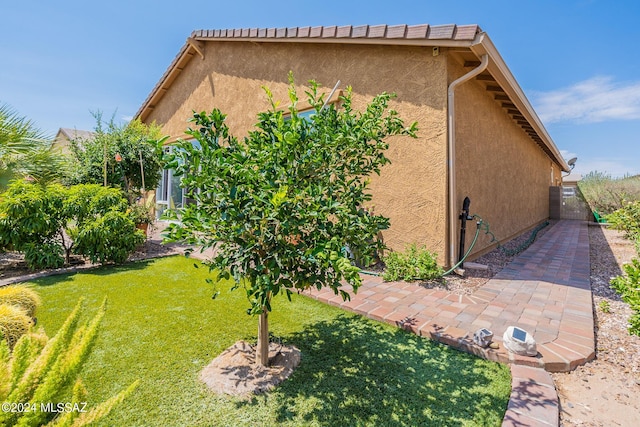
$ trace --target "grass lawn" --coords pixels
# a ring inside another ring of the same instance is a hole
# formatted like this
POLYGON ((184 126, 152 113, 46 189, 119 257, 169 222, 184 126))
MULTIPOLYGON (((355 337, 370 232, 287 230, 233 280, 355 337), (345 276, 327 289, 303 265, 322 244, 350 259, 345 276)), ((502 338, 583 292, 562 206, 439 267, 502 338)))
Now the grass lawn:
POLYGON ((245 399, 213 395, 197 378, 200 371, 216 356, 239 339, 256 340, 257 319, 246 315, 247 301, 242 288, 229 293, 229 283, 218 283, 221 295, 212 301, 212 287, 204 281, 209 276, 207 267, 194 268, 194 261, 181 257, 171 257, 112 268, 105 268, 68 276, 54 276, 33 282, 44 302, 38 312, 38 322, 51 337, 60 326, 80 297, 86 297, 86 317, 93 315, 104 297, 108 296, 108 306, 97 342, 81 374, 93 402, 105 400, 139 378, 141 382, 137 390, 98 425, 107 426, 243 426, 247 425, 280 426, 432 425, 436 426, 501 425, 510 392, 510 376, 508 367, 476 358, 387 325, 299 296, 290 303, 284 297, 275 299, 269 326, 274 336, 298 347, 302 353, 302 363, 291 377, 272 392, 245 399))

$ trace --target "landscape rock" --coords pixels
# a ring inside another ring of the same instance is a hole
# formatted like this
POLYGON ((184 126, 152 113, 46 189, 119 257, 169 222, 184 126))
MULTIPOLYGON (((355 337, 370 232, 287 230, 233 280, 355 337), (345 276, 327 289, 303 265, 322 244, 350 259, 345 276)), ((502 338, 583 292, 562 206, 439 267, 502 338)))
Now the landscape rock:
POLYGON ((488 347, 491 343, 494 334, 490 331, 484 328, 482 328, 473 333, 473 340, 475 344, 483 348, 488 347))
POLYGON ((503 336, 503 344, 505 348, 511 352, 519 355, 528 356, 537 356, 537 350, 536 343, 532 335, 525 331, 526 333, 523 341, 513 338, 514 326, 508 327, 503 336))

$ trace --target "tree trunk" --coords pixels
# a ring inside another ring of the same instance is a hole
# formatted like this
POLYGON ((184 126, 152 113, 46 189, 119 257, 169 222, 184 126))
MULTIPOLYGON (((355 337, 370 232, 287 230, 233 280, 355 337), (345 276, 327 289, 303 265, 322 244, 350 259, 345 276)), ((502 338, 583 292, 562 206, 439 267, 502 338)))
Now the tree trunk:
POLYGON ((269 365, 269 341, 268 318, 268 312, 265 307, 262 314, 260 314, 258 325, 258 339, 256 351, 256 363, 265 367, 269 365))

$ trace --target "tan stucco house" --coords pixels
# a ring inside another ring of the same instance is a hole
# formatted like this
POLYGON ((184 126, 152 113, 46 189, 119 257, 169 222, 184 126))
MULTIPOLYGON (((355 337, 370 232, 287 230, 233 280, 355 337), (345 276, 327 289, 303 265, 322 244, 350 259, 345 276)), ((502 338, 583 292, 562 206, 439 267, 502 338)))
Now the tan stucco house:
MULTIPOLYGON (((392 162, 372 182, 373 202, 376 212, 391 217, 391 228, 383 232, 386 245, 400 251, 407 243, 423 244, 438 254, 439 263, 450 265, 457 259, 459 216, 463 200, 467 195, 471 200, 471 210, 486 220, 497 238, 503 241, 534 227, 549 217, 549 186, 561 186, 561 173, 570 169, 487 34, 476 25, 392 25, 255 29, 207 30, 193 32, 135 116, 148 124, 155 120, 170 137, 170 142, 183 137, 193 110, 209 111, 216 106, 229 116, 227 122, 234 134, 241 137, 255 124, 257 113, 269 108, 261 85, 267 85, 278 100, 287 101, 287 72, 292 71, 301 89, 308 80, 314 79, 330 91, 339 80, 341 88, 352 86, 355 107, 362 107, 375 95, 384 91, 397 93, 393 106, 407 122, 418 121, 418 139, 400 138, 391 140, 388 155, 392 162)), ((166 171, 157 201, 180 203, 174 178, 166 171)), ((473 249, 476 255, 491 248, 486 238, 473 249)))
POLYGON ((91 131, 82 130, 67 128, 59 128, 58 132, 57 132, 52 144, 51 149, 58 152, 66 154, 70 153, 71 140, 81 141, 85 140, 86 141, 91 140, 95 137, 95 133, 91 131))

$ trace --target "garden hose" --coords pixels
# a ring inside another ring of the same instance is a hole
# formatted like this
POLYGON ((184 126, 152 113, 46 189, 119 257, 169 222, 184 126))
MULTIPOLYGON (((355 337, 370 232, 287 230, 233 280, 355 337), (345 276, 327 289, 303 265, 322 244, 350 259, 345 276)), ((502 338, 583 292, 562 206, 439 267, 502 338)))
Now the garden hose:
MULTIPOLYGON (((462 265, 465 260, 468 256, 475 245, 477 241, 480 232, 482 221, 481 217, 477 223, 477 227, 475 235, 473 240, 469 248, 461 259, 449 270, 443 273, 442 276, 443 277, 449 274, 459 267, 461 265, 462 265)), ((474 214, 474 218, 476 217, 474 214)))
MULTIPOLYGON (((530 236, 527 240, 514 249, 507 249, 503 247, 490 229, 489 224, 482 219, 479 215, 474 214, 472 217, 478 221, 476 223, 477 227, 476 232, 473 240, 470 246, 461 259, 452 267, 441 275, 440 277, 444 277, 454 271, 464 262, 471 252, 475 245, 479 236, 481 230, 483 230, 486 235, 491 235, 491 241, 488 243, 498 242, 497 249, 499 249, 508 256, 514 256, 520 253, 529 247, 535 240, 538 232, 550 224, 547 220, 535 227, 530 236)), ((376 276, 382 276, 382 274, 377 272, 360 269, 361 274, 376 276)), ((415 278, 412 280, 426 280, 423 278, 415 278)))
MULTIPOLYGON (((469 248, 464 255, 461 260, 457 263, 449 270, 443 273, 440 277, 443 277, 449 274, 459 267, 465 260, 468 256, 472 250, 477 241, 480 232, 482 220, 481 218, 477 223, 477 227, 475 235, 473 240, 469 248)), ((360 273, 362 274, 376 276, 381 276, 381 273, 360 269, 360 273)), ((413 278, 413 280, 426 280, 423 278, 413 278)))
POLYGON ((534 228, 529 238, 524 242, 519 245, 513 249, 508 249, 501 245, 497 238, 495 236, 490 230, 489 224, 487 222, 483 221, 481 217, 477 215, 473 215, 473 218, 478 219, 486 235, 490 235, 492 240, 488 243, 498 242, 497 249, 499 249, 508 256, 514 256, 520 253, 529 247, 535 240, 538 232, 550 224, 547 220, 534 228))

